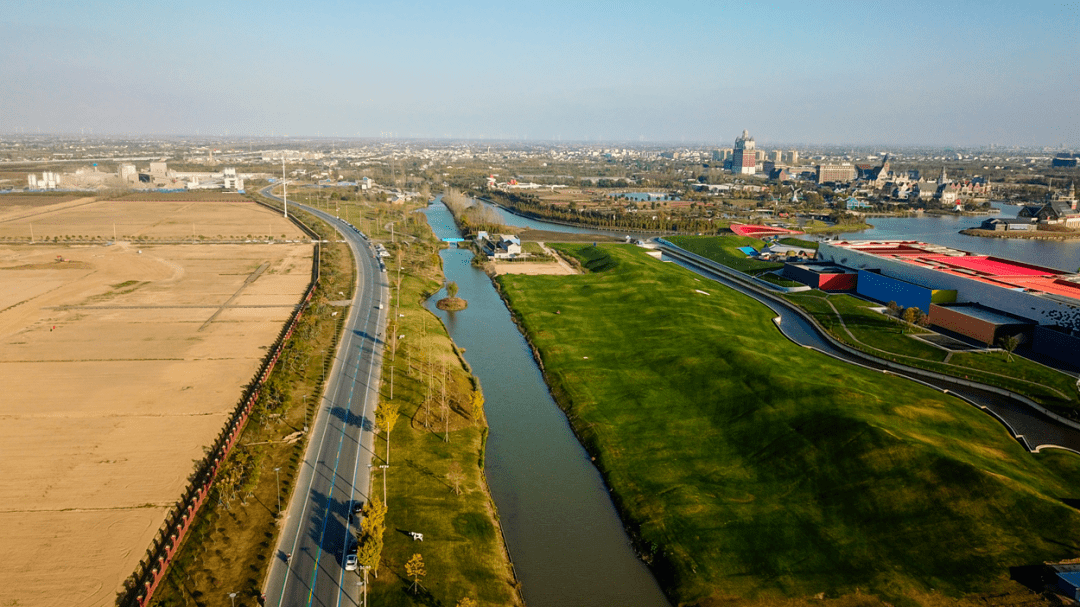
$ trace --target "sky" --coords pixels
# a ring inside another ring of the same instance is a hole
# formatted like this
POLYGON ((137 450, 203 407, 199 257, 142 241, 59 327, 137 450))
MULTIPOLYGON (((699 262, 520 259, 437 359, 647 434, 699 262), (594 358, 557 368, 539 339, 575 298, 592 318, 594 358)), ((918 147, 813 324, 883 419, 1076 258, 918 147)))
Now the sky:
POLYGON ((744 128, 761 143, 802 145, 1062 146, 1080 150, 1080 2, 950 1, 889 3, 836 0, 769 3, 671 0, 664 2, 565 0, 499 2, 187 1, 165 3, 85 0, 74 2, 7 0, 0 16, 0 133, 367 137, 656 142, 730 146, 744 128))

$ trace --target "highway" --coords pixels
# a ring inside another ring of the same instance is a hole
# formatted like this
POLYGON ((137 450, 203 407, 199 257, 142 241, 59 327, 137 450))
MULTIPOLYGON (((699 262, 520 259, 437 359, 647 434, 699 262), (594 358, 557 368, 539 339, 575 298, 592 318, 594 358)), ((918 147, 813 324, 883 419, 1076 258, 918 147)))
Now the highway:
MULTIPOLYGON (((343 333, 310 434, 309 444, 297 476, 294 492, 286 507, 278 542, 264 587, 265 605, 338 607, 359 605, 361 577, 354 571, 344 571, 344 561, 350 534, 349 508, 354 499, 366 501, 370 483, 374 436, 374 412, 378 404, 383 344, 383 334, 388 306, 388 282, 374 251, 360 234, 343 221, 316 209, 302 207, 338 229, 352 250, 356 262, 357 284, 351 307, 339 309, 348 315, 343 333)), ((281 201, 266 189, 262 194, 281 201)))

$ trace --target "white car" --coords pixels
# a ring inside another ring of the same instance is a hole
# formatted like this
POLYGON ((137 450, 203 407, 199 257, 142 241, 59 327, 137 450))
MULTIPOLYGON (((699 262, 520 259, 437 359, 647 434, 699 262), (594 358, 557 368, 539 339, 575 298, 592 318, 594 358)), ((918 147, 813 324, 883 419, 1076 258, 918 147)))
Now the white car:
POLYGON ((356 554, 347 554, 345 561, 345 571, 356 571, 358 568, 358 559, 356 554))

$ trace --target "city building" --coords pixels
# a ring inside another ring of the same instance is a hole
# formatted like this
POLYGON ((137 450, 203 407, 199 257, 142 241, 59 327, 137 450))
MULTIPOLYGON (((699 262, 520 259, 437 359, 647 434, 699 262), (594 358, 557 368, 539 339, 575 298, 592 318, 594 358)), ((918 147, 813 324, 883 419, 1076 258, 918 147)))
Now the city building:
POLYGON ((817 179, 818 183, 848 183, 855 179, 857 174, 856 167, 848 163, 843 163, 839 164, 823 164, 817 166, 817 179))
POLYGON ((731 160, 731 172, 737 174, 754 175, 756 171, 757 160, 755 147, 756 145, 754 138, 750 137, 747 130, 743 130, 742 135, 736 139, 734 149, 731 160))
POLYGON ((789 163, 792 165, 797 165, 799 161, 799 152, 796 150, 789 150, 789 163))

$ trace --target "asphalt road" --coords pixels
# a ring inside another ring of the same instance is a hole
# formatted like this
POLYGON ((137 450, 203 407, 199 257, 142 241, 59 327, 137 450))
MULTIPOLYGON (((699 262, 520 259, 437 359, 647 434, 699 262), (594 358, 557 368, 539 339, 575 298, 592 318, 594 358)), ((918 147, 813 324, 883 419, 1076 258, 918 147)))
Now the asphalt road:
POLYGON ((381 465, 381 458, 372 462, 374 412, 377 406, 389 283, 375 253, 364 238, 344 222, 316 209, 303 207, 337 228, 352 249, 357 267, 357 289, 350 307, 340 309, 348 316, 342 337, 310 435, 310 440, 292 497, 287 506, 278 543, 264 587, 266 605, 337 607, 359 605, 361 577, 356 572, 344 570, 345 555, 351 535, 349 509, 353 500, 366 500, 371 474, 370 464, 381 465))

